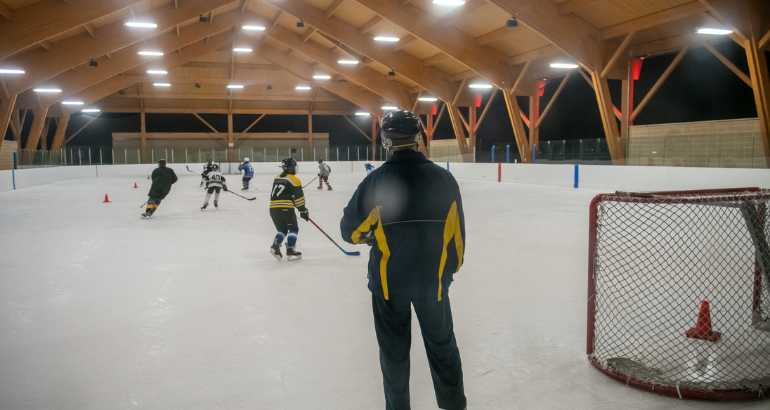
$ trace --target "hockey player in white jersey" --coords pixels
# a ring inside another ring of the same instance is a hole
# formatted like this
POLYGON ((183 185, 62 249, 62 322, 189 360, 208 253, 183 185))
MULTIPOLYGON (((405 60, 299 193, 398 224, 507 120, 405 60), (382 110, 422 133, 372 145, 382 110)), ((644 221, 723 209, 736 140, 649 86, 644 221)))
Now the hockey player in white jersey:
POLYGON ((216 194, 213 202, 215 207, 218 207, 218 202, 221 190, 227 191, 226 179, 221 173, 217 164, 212 164, 211 171, 205 175, 207 192, 204 203, 200 210, 205 210, 209 203, 212 193, 216 194))

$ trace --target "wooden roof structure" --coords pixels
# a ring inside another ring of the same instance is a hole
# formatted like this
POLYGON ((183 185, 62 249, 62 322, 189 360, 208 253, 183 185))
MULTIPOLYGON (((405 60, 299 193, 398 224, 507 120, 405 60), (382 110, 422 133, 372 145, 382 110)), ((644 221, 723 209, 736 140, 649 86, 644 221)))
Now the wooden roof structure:
POLYGON ((233 114, 289 114, 318 115, 348 115, 360 109, 381 117, 386 104, 427 114, 432 105, 418 102, 418 96, 440 98, 452 123, 461 152, 472 152, 476 122, 474 101, 478 91, 468 86, 480 82, 494 87, 488 91, 505 99, 521 156, 526 160, 537 141, 537 126, 550 107, 540 113, 538 96, 544 79, 580 74, 593 86, 614 164, 624 164, 628 126, 691 46, 705 46, 753 88, 760 119, 766 157, 770 158, 768 97, 770 89, 765 51, 770 41, 770 3, 766 0, 467 0, 460 6, 439 5, 427 0, 0 0, 0 69, 22 69, 25 74, 0 74, 0 128, 10 127, 16 139, 21 132, 19 110, 33 110, 34 122, 25 148, 37 149, 42 131, 56 118, 57 130, 51 149, 61 148, 70 113, 94 105, 104 112, 178 113, 212 113, 233 114), (678 57, 638 108, 632 105, 634 59, 678 51, 678 57), (742 73, 708 42, 726 38, 695 34, 697 27, 727 28, 734 31, 728 37, 746 50, 750 73, 742 73), (623 80, 623 107, 614 107, 610 99, 607 79, 623 80), (530 96, 530 115, 522 113, 514 96, 530 96), (374 41, 374 36, 394 36, 400 40, 392 44, 374 41), (552 68, 551 62, 576 63, 577 69, 552 68), (127 21, 155 23, 153 28, 128 27, 127 21), (466 121, 458 107, 472 107, 473 116, 466 121), (52 94, 32 91, 46 87, 62 90, 52 94), (158 56, 139 55, 140 50, 160 52, 158 56), (356 65, 341 65, 341 58, 357 61, 356 65), (82 101, 82 106, 63 105, 65 101, 82 101), (251 31, 243 26, 262 26, 265 30, 251 31), (166 70, 164 75, 149 74, 149 70, 166 70), (234 52, 235 47, 252 49, 246 53, 234 52), (244 88, 226 88, 236 84, 244 88))

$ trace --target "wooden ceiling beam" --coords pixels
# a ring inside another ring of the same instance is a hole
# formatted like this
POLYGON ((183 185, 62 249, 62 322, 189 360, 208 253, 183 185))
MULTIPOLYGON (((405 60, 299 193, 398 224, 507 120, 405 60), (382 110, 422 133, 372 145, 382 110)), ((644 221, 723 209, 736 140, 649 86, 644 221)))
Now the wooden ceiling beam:
MULTIPOLYGON (((508 56, 492 48, 475 46, 475 39, 452 26, 436 27, 439 22, 434 16, 418 7, 410 4, 402 6, 389 2, 383 2, 376 0, 355 0, 360 4, 400 26, 409 30, 413 35, 444 52, 451 57, 474 71, 498 87, 504 87, 505 73, 504 66, 508 56)), ((474 1, 475 8, 484 5, 474 1)))
MULTIPOLYGON (((303 95, 292 96, 284 95, 254 94, 247 94, 240 91, 236 93, 222 87, 222 93, 207 93, 203 94, 198 92, 176 92, 172 93, 164 92, 142 93, 141 98, 148 100, 153 100, 157 99, 166 100, 231 100, 242 101, 299 102, 306 102, 310 101, 308 97, 303 95)), ((140 99, 140 94, 131 92, 123 94, 114 94, 108 97, 110 99, 140 99)), ((311 84, 315 88, 323 88, 326 84, 311 84)), ((208 83, 208 79, 202 78, 201 82, 208 83)), ((344 85, 351 83, 341 83, 344 85)))
POLYGON ((308 41, 312 35, 316 33, 317 31, 317 29, 313 27, 310 27, 303 33, 301 37, 301 41, 304 43, 308 41))
POLYGON ((514 56, 510 57, 508 60, 508 65, 513 66, 531 61, 536 60, 543 58, 551 57, 564 54, 562 50, 557 47, 553 45, 550 45, 533 50, 514 56))
POLYGON ((142 3, 142 0, 81 0, 71 5, 65 4, 58 0, 43 0, 14 10, 12 22, 0 26, 0 36, 3 40, 0 44, 0 61, 32 45, 83 25, 104 16, 120 11, 134 4, 142 3))
POLYGON ((700 43, 729 69, 735 74, 750 87, 753 87, 751 80, 743 71, 738 68, 715 48, 705 38, 701 38, 700 43))
POLYGON ((635 31, 627 34, 625 38, 614 54, 611 57, 601 73, 601 78, 606 78, 609 72, 620 57, 626 50, 630 42, 633 38, 636 33, 635 31))
POLYGON ((359 28, 359 34, 363 36, 365 34, 369 31, 377 24, 384 19, 380 15, 376 15, 359 28))
POLYGON ((393 44, 392 49, 392 51, 397 51, 402 49, 408 46, 418 40, 418 38, 413 35, 410 34, 400 39, 397 43, 393 44))
POLYGON ((463 5, 455 8, 451 11, 445 14, 436 20, 436 27, 442 28, 450 25, 456 21, 466 17, 473 12, 489 4, 486 0, 469 0, 463 5))
MULTIPOLYGON (((170 113, 183 114, 226 114, 230 113, 235 114, 247 114, 252 115, 257 114, 280 115, 308 115, 307 109, 273 109, 235 108, 231 109, 227 108, 209 108, 187 107, 170 107, 168 108, 149 108, 145 109, 145 113, 153 113, 166 114, 170 113)), ((101 113, 140 113, 140 107, 104 107, 101 113)), ((317 109, 312 113, 315 115, 347 115, 354 114, 354 110, 347 109, 333 110, 326 109, 321 111, 317 109)), ((285 138, 292 139, 301 139, 305 138, 306 133, 291 133, 285 134, 285 138)), ((239 137, 242 138, 258 138, 255 133, 239 137)))
POLYGON ((698 40, 698 35, 694 33, 688 33, 683 35, 675 36, 640 44, 635 45, 630 48, 630 57, 645 57, 666 54, 677 51, 686 46, 698 40))
POLYGON ((509 36, 519 30, 520 28, 507 27, 503 27, 483 35, 475 38, 474 42, 477 47, 480 47, 505 38, 509 36))
POLYGON ((335 0, 324 12, 325 17, 328 19, 344 4, 346 0, 335 0))
POLYGON ((52 51, 53 45, 50 41, 46 40, 44 40, 38 43, 38 45, 39 45, 48 52, 50 53, 52 51))
POLYGON ((422 61, 422 66, 424 67, 428 67, 436 64, 449 58, 451 58, 449 56, 442 52, 440 52, 436 54, 423 60, 422 61))
POLYGON ((91 36, 92 37, 96 37, 96 28, 91 23, 87 23, 82 26, 86 29, 86 30, 91 36))
POLYGON ((573 13, 583 8, 602 0, 569 0, 564 2, 559 5, 559 13, 563 15, 569 13, 573 13))
POLYGON ((0 1, 0 16, 4 17, 5 19, 9 21, 13 21, 14 13, 3 1, 0 1))
POLYGON ((688 3, 642 17, 605 28, 601 30, 602 39, 609 39, 617 37, 633 32, 656 26, 662 24, 682 19, 708 10, 701 2, 696 0, 688 3))
POLYGON ((721 23, 733 30, 735 34, 739 36, 743 42, 748 40, 750 36, 751 28, 749 23, 750 19, 746 6, 746 0, 700 0, 700 3, 707 7, 712 16, 721 23))

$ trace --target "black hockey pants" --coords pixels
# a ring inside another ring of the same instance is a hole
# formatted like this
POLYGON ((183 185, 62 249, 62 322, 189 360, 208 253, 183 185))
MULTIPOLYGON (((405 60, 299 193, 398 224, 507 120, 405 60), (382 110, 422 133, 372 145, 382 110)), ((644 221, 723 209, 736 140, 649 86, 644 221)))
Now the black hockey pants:
POLYGON ((376 334, 380 350, 380 359, 387 410, 410 410, 409 389, 410 369, 411 323, 411 305, 413 304, 422 334, 433 381, 434 389, 439 408, 447 410, 462 410, 466 408, 461 361, 453 330, 453 323, 448 295, 442 301, 430 302, 417 302, 385 300, 372 294, 372 304, 376 334))

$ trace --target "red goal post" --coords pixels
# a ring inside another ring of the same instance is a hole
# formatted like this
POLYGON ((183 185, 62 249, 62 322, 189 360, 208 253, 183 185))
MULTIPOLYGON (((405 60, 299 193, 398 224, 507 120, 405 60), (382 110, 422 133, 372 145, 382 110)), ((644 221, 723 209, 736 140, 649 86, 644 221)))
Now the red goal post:
POLYGON ((589 263, 587 313, 587 353, 592 365, 609 376, 630 386, 674 397, 705 400, 742 400, 770 397, 770 252, 767 239, 770 235, 770 191, 757 188, 736 188, 711 190, 602 194, 591 200, 589 221, 589 263), (709 337, 696 336, 702 326, 708 328, 709 337))

